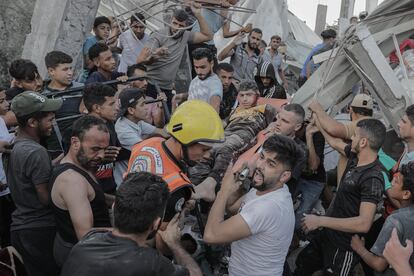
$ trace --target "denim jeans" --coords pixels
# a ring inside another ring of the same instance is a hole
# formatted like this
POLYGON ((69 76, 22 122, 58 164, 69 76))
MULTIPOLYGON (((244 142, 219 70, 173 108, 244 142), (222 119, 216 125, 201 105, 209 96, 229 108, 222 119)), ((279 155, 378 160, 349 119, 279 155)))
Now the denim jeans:
POLYGON ((325 185, 324 183, 312 180, 308 180, 300 178, 297 183, 295 195, 301 194, 301 202, 299 206, 295 212, 295 230, 299 229, 301 225, 301 221, 304 213, 309 214, 317 202, 323 190, 325 185))

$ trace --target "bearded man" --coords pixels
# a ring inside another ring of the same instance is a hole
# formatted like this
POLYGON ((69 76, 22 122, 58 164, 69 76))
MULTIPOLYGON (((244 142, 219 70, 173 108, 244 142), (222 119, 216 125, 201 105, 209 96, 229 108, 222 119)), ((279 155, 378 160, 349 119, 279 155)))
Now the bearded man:
POLYGON ((58 166, 53 171, 50 183, 52 184, 51 193, 51 205, 54 212, 57 228, 57 232, 54 243, 54 257, 58 265, 62 267, 72 248, 79 240, 93 228, 100 227, 111 227, 104 192, 94 176, 98 167, 103 161, 105 154, 105 150, 109 145, 110 135, 104 121, 96 117, 87 115, 79 119, 74 123, 71 138, 71 142, 69 151, 58 166))

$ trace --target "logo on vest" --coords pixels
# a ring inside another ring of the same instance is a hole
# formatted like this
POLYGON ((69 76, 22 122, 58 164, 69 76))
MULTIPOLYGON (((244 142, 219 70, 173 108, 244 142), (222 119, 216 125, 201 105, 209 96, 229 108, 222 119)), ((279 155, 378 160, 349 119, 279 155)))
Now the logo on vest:
POLYGON ((155 173, 161 175, 163 174, 163 162, 159 151, 156 149, 152 147, 147 147, 147 146, 142 148, 142 152, 146 152, 150 153, 153 157, 155 162, 155 173))

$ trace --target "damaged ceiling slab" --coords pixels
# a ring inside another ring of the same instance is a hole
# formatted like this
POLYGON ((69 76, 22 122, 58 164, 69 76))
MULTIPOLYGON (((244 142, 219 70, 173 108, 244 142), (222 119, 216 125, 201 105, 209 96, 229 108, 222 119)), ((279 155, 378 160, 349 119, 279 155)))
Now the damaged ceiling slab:
POLYGON ((390 67, 386 58, 402 41, 414 33, 414 1, 404 0, 390 0, 384 2, 374 10, 368 18, 356 26, 351 26, 345 33, 344 37, 327 59, 300 89, 294 95, 292 102, 307 106, 312 99, 318 100, 326 110, 345 99, 349 102, 352 97, 348 97, 354 85, 361 81, 371 94, 379 106, 387 122, 398 132, 397 125, 407 106, 413 103, 413 82, 407 79, 400 81, 390 67))

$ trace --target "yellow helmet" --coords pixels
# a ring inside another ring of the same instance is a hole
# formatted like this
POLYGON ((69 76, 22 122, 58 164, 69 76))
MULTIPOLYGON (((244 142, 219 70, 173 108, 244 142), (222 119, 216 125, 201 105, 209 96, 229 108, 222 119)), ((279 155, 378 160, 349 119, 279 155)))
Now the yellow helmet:
POLYGON ((189 100, 180 105, 173 114, 166 128, 167 132, 171 135, 183 145, 190 145, 196 143, 210 145, 210 143, 217 143, 224 142, 225 138, 222 122, 219 116, 212 106, 205 102, 197 100, 189 100))

